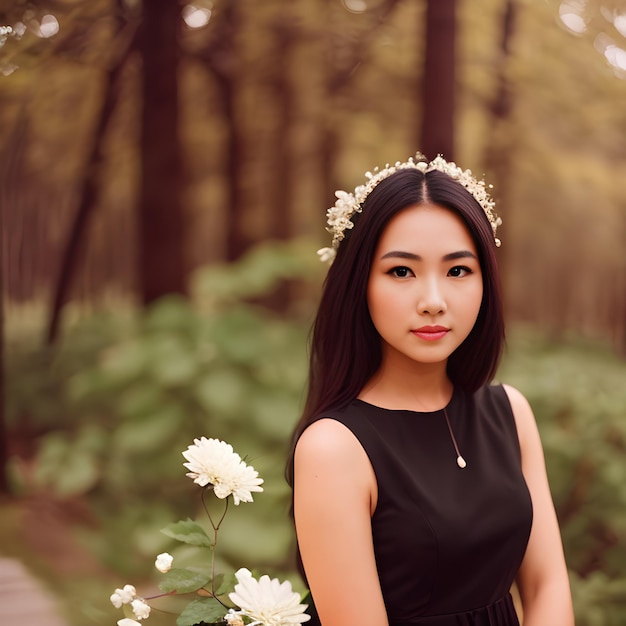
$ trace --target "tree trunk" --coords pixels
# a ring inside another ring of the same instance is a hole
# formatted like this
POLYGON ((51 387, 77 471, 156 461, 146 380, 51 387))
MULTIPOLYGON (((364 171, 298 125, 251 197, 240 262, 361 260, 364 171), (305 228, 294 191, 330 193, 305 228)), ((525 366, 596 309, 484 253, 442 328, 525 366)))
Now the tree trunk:
POLYGON ((58 336, 63 308, 67 301, 77 268, 82 245, 84 245, 88 224, 97 203, 99 192, 98 176, 104 158, 103 149, 104 140, 117 102, 121 75, 126 62, 133 51, 135 40, 135 32, 127 34, 125 38, 119 34, 113 41, 121 47, 121 52, 107 73, 101 110, 94 133, 90 153, 86 160, 79 204, 71 227, 53 294, 46 337, 47 344, 53 344, 58 336))
POLYGON ((184 218, 181 203, 183 178, 182 155, 178 125, 179 115, 178 96, 179 32, 182 22, 180 5, 174 0, 146 0, 143 4, 143 23, 140 41, 140 46, 143 63, 142 84, 143 103, 141 133, 141 171, 140 196, 138 204, 139 263, 140 290, 143 303, 147 304, 169 293, 186 293, 186 265, 184 257, 184 218))
POLYGON ((293 220, 291 214, 293 207, 293 195, 294 189, 291 144, 291 136, 295 114, 295 98, 293 81, 291 80, 289 63, 293 53, 295 27, 286 13, 280 22, 275 25, 274 33, 276 44, 276 62, 274 66, 273 88, 280 126, 277 130, 274 148, 274 167, 275 175, 272 182, 273 190, 272 212, 270 218, 271 238, 286 240, 293 235, 293 220))
MULTIPOLYGON (((509 184, 512 168, 511 160, 515 142, 510 131, 510 120, 513 108, 513 97, 512 88, 508 75, 508 65, 511 55, 511 46, 515 32, 517 9, 515 0, 507 0, 502 18, 501 34, 499 55, 495 64, 497 85, 490 107, 490 135, 484 160, 484 169, 489 179, 494 185, 494 199, 503 206, 511 206, 509 184)), ((510 263, 510 247, 506 246, 507 222, 512 223, 510 215, 498 232, 504 243, 499 252, 499 265, 503 276, 507 274, 510 263)), ((511 297, 507 289, 508 281, 503 281, 504 302, 507 309, 511 306, 511 297)))
POLYGON ((4 495, 9 494, 8 465, 9 454, 8 437, 8 432, 6 418, 5 373, 4 316, 4 283, 3 264, 4 256, 3 243, 4 239, 3 224, 0 211, 0 495, 4 495))
POLYGON ((230 262, 235 261, 243 255, 250 245, 245 229, 245 215, 242 178, 246 139, 238 117, 237 94, 239 75, 239 64, 236 43, 241 17, 238 0, 229 0, 215 17, 215 34, 198 54, 218 84, 218 96, 225 127, 226 135, 224 161, 226 166, 225 177, 227 182, 226 207, 224 222, 225 259, 230 262))
MULTIPOLYGON (((326 60, 324 71, 326 72, 326 108, 332 112, 340 95, 352 87, 360 66, 365 65, 372 52, 372 41, 377 32, 393 15, 394 10, 401 5, 400 0, 387 0, 378 7, 376 18, 372 23, 369 29, 363 32, 359 38, 355 40, 349 51, 345 53, 346 61, 339 67, 332 65, 330 61, 326 60)), ((341 148, 340 130, 336 126, 332 113, 323 120, 320 156, 322 160, 321 169, 323 178, 322 185, 331 206, 335 202, 334 192, 342 186, 336 178, 336 161, 341 148)), ((331 0, 326 0, 321 19, 324 21, 331 10, 331 0)), ((328 59, 332 59, 331 49, 333 36, 327 28, 326 33, 329 49, 328 59)))
MULTIPOLYGON (((18 256, 14 247, 16 223, 9 218, 15 218, 15 214, 23 214, 23 208, 18 201, 23 195, 23 185, 20 176, 25 158, 25 137, 27 133, 27 115, 23 106, 20 113, 0 153, 0 495, 6 495, 10 493, 8 470, 9 456, 9 431, 6 412, 6 404, 7 396, 5 358, 6 354, 5 335, 5 311, 6 297, 10 292, 7 286, 11 278, 9 271, 21 279, 19 260, 15 269, 11 267, 11 254, 18 256)), ((19 232, 18 237, 23 238, 23 233, 19 232)))
POLYGON ((455 160, 454 138, 455 88, 456 10, 457 0, 427 0, 424 69, 424 76, 422 84, 422 97, 423 107, 420 143, 422 151, 430 160, 440 153, 448 160, 455 160))

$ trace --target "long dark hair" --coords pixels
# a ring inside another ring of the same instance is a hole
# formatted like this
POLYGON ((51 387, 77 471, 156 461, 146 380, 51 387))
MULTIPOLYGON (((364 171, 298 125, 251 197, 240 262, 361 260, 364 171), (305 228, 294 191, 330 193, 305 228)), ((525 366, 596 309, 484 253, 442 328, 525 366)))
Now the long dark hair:
POLYGON ((477 320, 470 334, 448 359, 447 372, 452 384, 471 394, 493 379, 500 361, 504 340, 504 322, 499 273, 495 253, 495 244, 491 226, 481 206, 465 188, 446 174, 435 170, 425 173, 412 169, 402 169, 380 182, 363 203, 361 212, 352 217, 354 227, 347 231, 325 280, 321 300, 311 334, 308 393, 302 416, 295 428, 291 456, 287 469, 288 482, 293 483, 293 450, 299 436, 308 425, 327 410, 345 406, 357 397, 364 386, 380 367, 382 354, 380 337, 371 320, 367 304, 367 288, 373 256, 381 234, 391 218, 408 207, 428 203, 448 208, 462 218, 477 248, 483 279, 483 297, 477 320))

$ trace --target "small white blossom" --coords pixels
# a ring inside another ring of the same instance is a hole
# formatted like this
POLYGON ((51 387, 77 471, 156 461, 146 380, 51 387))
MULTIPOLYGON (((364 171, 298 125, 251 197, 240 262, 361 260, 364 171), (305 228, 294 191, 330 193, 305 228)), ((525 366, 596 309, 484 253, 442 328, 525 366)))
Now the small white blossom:
POLYGON ((131 606, 135 617, 139 620, 148 618, 150 614, 151 608, 143 599, 137 599, 131 601, 131 606))
POLYGON ((114 593, 110 596, 110 600, 114 607, 118 609, 122 607, 123 603, 118 593, 114 593))
POLYGON ((117 621, 117 626, 141 626, 139 622, 136 621, 129 618, 124 618, 122 619, 117 621))
POLYGON ((262 492, 263 479, 258 477, 258 473, 253 467, 246 464, 230 445, 217 439, 202 438, 194 440, 194 444, 189 446, 187 450, 182 453, 188 462, 183 464, 189 471, 186 475, 202 486, 212 485, 216 496, 223 499, 232 494, 235 506, 242 502, 253 502, 252 492, 262 492))
POLYGON ((235 573, 238 583, 229 595, 230 600, 240 608, 239 614, 252 620, 249 626, 290 626, 308 621, 311 617, 305 613, 306 605, 300 603, 300 595, 292 590, 291 582, 287 581, 280 583, 278 579, 271 579, 266 575, 262 576, 258 581, 252 577, 251 573, 247 568, 242 568, 235 573))
POLYGON ((320 258, 320 262, 328 263, 333 261, 336 255, 336 249, 329 247, 318 249, 317 253, 320 258))
POLYGON ((136 590, 134 586, 130 585, 126 585, 122 588, 116 589, 114 593, 110 596, 110 600, 113 605, 117 608, 121 608, 122 605, 131 603, 136 596, 136 590))
POLYGON ((246 626, 241 615, 240 612, 237 612, 233 609, 229 609, 229 611, 224 617, 224 619, 229 626, 246 626))
POLYGON ((173 557, 168 553, 161 553, 156 557, 155 564, 156 569, 162 573, 167 573, 171 569, 173 561, 173 557))

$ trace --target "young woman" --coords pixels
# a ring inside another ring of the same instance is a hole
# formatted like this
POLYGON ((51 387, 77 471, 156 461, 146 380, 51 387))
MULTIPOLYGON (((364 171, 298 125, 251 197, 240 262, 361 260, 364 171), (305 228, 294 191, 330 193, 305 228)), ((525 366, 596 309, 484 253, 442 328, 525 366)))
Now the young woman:
POLYGON ((510 626, 519 624, 509 589, 516 580, 522 601, 524 626, 573 626, 573 616, 568 580, 557 521, 549 489, 541 444, 532 411, 522 395, 510 386, 490 385, 499 363, 504 339, 504 326, 496 255, 498 218, 482 181, 440 157, 429 163, 420 156, 373 173, 353 194, 337 191, 338 201, 327 214, 333 245, 319 253, 331 263, 313 330, 308 397, 302 417, 295 431, 291 471, 297 539, 304 572, 322 626, 510 626))

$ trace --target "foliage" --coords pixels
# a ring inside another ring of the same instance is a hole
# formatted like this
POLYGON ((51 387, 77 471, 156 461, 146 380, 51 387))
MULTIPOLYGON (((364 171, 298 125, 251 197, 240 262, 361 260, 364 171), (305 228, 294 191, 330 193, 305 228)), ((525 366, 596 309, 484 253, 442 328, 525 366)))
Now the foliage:
POLYGON ((261 565, 282 566, 288 557, 291 538, 287 513, 289 494, 282 475, 290 431, 298 415, 305 372, 305 346, 308 321, 285 320, 250 300, 271 291, 280 281, 302 271, 302 253, 297 244, 257 248, 237 265, 201 270, 196 279, 197 306, 177 298, 163 299, 135 320, 100 317, 68 329, 60 352, 53 357, 36 350, 30 338, 14 343, 9 352, 9 415, 12 432, 19 433, 26 422, 37 439, 35 486, 28 485, 26 476, 15 476, 20 489, 47 490, 62 498, 87 496, 106 531, 90 538, 104 564, 129 573, 141 568, 144 556, 167 546, 158 529, 177 516, 193 515, 200 502, 193 498, 191 486, 180 487, 184 448, 194 438, 204 435, 236 441, 267 480, 268 489, 255 508, 255 520, 235 512, 221 538, 223 559, 235 564, 251 558, 261 565), (261 520, 261 533, 250 532, 261 520))
MULTIPOLYGON (((258 249, 235 265, 202 269, 196 276, 193 305, 176 298, 159 301, 142 318, 99 317, 68 327, 60 352, 54 357, 35 349, 32 333, 15 334, 9 347, 8 390, 12 437, 23 431, 25 422, 37 438, 35 487, 25 475, 15 474, 23 492, 45 489, 63 497, 86 497, 102 524, 96 533, 88 533, 90 545, 102 561, 121 574, 151 576, 144 566, 157 551, 169 549, 172 541, 157 531, 176 518, 195 518, 201 505, 191 506, 192 489, 179 486, 183 460, 180 452, 190 440, 203 434, 236 442, 265 479, 266 491, 255 505, 255 516, 243 516, 235 509, 220 537, 222 565, 236 567, 252 560, 258 566, 297 578, 290 569, 291 530, 287 515, 289 492, 281 476, 289 434, 299 411, 305 375, 305 343, 313 305, 304 302, 286 317, 273 314, 259 304, 279 279, 293 278, 305 262, 299 247, 273 245, 258 249)), ((534 408, 544 443, 548 472, 561 524, 579 626, 623 626, 626 549, 626 484, 623 460, 626 443, 626 422, 624 418, 626 364, 604 347, 574 339, 551 341, 536 333, 519 329, 512 334, 499 377, 523 390, 534 408)), ((176 558, 195 567, 202 567, 183 546, 175 552, 176 558)), ((170 535, 190 531, 170 526, 170 535)))

